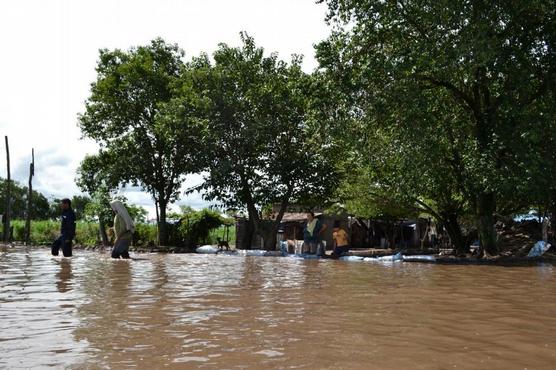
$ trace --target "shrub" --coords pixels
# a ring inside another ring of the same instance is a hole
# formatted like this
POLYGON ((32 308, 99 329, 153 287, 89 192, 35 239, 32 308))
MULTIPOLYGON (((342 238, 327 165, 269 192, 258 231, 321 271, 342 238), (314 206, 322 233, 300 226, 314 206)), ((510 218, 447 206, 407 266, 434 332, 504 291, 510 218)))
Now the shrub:
POLYGON ((210 242, 210 244, 216 244, 218 238, 222 240, 228 240, 231 245, 235 243, 236 235, 236 228, 232 225, 228 225, 228 233, 226 230, 227 225, 221 225, 221 226, 211 231, 209 236, 210 242))
POLYGON ((209 237, 212 230, 217 228, 224 224, 225 220, 215 211, 208 209, 204 209, 200 211, 191 211, 183 215, 177 226, 181 237, 185 245, 189 247, 205 243, 210 243, 212 242, 209 237))
POLYGON ((133 244, 137 246, 145 246, 149 244, 156 244, 157 236, 157 227, 156 225, 141 223, 137 223, 135 226, 135 231, 133 237, 133 244))
POLYGON ((75 239, 77 243, 84 245, 96 245, 100 244, 99 226, 97 223, 85 222, 77 222, 76 235, 75 239))

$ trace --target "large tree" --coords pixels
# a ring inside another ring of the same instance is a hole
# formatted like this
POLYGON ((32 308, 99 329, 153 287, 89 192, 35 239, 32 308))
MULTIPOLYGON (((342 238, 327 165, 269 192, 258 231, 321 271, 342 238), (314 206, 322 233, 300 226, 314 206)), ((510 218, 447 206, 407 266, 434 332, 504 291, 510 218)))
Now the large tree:
POLYGON ((205 138, 206 150, 206 177, 202 186, 208 199, 216 200, 226 207, 246 209, 249 219, 247 237, 239 243, 242 248, 250 248, 253 233, 262 236, 266 249, 275 249, 277 228, 290 202, 302 203, 309 206, 317 200, 323 199, 336 182, 334 167, 329 164, 328 156, 330 149, 322 139, 321 127, 311 109, 313 92, 316 83, 312 77, 301 70, 301 58, 295 56, 289 64, 278 59, 276 54, 264 55, 264 50, 256 46, 252 37, 242 34, 243 46, 231 47, 222 43, 214 55, 214 64, 205 56, 194 61, 196 72, 194 80, 195 88, 204 104, 205 117, 208 124, 205 138), (261 218, 262 207, 279 203, 279 211, 273 223, 261 218))
MULTIPOLYGON (((496 212, 508 205, 517 192, 527 194, 528 169, 536 164, 528 151, 532 140, 527 135, 538 136, 547 124, 552 110, 546 103, 555 79, 556 54, 555 1, 433 1, 321 0, 329 5, 329 20, 337 26, 329 39, 318 46, 320 63, 349 97, 352 112, 359 121, 369 122, 371 130, 382 130, 386 145, 394 151, 390 157, 397 166, 402 161, 412 161, 415 170, 400 178, 407 189, 419 188, 423 176, 412 176, 433 166, 445 169, 447 177, 454 177, 441 186, 456 210, 466 207, 474 214, 483 252, 497 254, 494 220, 496 212), (424 146, 427 140, 439 149, 424 146), (420 135, 415 128, 423 129, 420 135)), ((418 198, 423 202, 431 193, 417 191, 418 198)), ((390 174, 382 177, 387 187, 390 174)), ((439 181, 437 174, 428 179, 439 181)), ((433 196, 443 194, 435 190, 433 196)))
POLYGON ((178 113, 167 106, 174 96, 175 83, 185 71, 183 61, 183 52, 175 45, 168 44, 159 38, 146 45, 126 50, 101 50, 97 68, 97 80, 91 85, 91 94, 86 103, 85 112, 79 116, 79 125, 84 136, 91 138, 98 142, 104 154, 98 158, 103 162, 98 164, 122 185, 130 183, 140 186, 152 196, 157 207, 158 217, 159 244, 167 244, 166 210, 168 205, 178 198, 182 181, 185 174, 195 171, 198 148, 192 132, 196 130, 196 120, 189 115, 188 106, 183 107, 178 113))

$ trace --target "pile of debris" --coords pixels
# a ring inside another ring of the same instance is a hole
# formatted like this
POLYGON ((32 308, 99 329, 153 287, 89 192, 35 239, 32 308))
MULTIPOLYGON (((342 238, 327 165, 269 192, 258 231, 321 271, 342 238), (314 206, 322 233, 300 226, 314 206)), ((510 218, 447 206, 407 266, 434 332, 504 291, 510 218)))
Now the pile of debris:
MULTIPOLYGON (((525 257, 536 243, 540 240, 542 240, 542 224, 535 220, 525 220, 527 221, 515 222, 508 224, 497 224, 499 250, 501 255, 508 256, 525 257)), ((555 248, 551 248, 547 253, 552 253, 556 254, 555 248)))

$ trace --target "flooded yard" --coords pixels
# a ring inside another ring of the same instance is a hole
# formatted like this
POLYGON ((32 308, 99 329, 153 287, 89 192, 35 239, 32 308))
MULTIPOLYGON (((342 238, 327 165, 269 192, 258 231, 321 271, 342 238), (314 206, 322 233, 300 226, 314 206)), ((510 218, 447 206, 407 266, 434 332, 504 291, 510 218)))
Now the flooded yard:
POLYGON ((0 251, 0 368, 145 369, 219 368, 228 369, 297 368, 318 369, 550 369, 556 366, 556 274, 553 266, 519 267, 473 266, 449 266, 397 262, 380 264, 324 260, 305 261, 292 258, 143 254, 133 261, 111 260, 108 254, 79 251, 70 259, 50 257, 49 250, 16 248, 0 251))

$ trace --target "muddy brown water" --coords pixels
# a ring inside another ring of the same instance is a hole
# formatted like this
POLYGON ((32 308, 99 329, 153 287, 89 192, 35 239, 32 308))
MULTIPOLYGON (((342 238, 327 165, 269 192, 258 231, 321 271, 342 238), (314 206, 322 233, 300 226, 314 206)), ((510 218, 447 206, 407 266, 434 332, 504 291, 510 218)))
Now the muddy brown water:
POLYGON ((556 369, 556 268, 549 265, 531 267, 449 266, 397 262, 388 264, 335 261, 307 261, 290 258, 143 254, 135 261, 113 261, 105 254, 77 251, 72 259, 50 257, 46 249, 18 249, 0 251, 0 368, 139 369, 267 369, 272 368, 345 369, 556 369))

